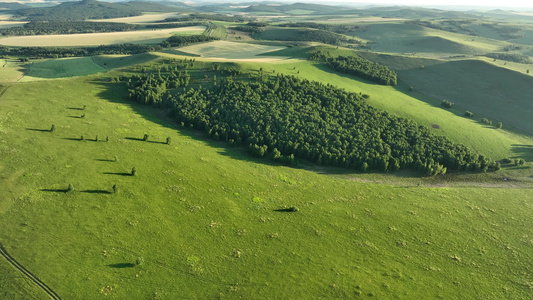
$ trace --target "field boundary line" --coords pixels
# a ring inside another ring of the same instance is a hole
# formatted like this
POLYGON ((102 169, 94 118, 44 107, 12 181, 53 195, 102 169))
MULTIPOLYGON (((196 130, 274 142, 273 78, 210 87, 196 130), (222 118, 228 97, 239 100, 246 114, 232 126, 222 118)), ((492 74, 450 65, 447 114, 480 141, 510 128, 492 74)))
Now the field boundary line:
POLYGON ((4 257, 12 266, 23 274, 27 278, 34 283, 47 294, 51 297, 49 298, 60 300, 60 296, 56 293, 36 276, 29 271, 14 259, 6 250, 0 242, 0 255, 4 257))

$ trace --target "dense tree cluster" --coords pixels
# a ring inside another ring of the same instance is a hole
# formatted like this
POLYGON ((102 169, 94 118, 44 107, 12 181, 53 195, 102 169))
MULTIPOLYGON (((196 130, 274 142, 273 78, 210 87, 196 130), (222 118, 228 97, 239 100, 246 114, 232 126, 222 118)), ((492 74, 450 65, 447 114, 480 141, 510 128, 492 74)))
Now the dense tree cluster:
POLYGON ((152 24, 142 25, 142 28, 147 29, 152 29, 171 28, 176 28, 194 26, 198 26, 202 25, 207 26, 206 22, 182 22, 178 23, 164 23, 152 24))
POLYGON ((487 158, 479 155, 462 145, 454 144, 445 137, 433 135, 427 128, 409 120, 392 115, 367 105, 362 96, 319 83, 282 75, 266 81, 236 80, 230 77, 210 88, 197 87, 186 90, 181 88, 169 93, 169 82, 174 82, 181 77, 173 71, 175 75, 172 79, 168 76, 145 78, 132 78, 130 85, 130 99, 143 103, 151 103, 170 107, 174 118, 183 125, 203 131, 214 138, 249 147, 250 151, 257 156, 267 156, 279 161, 290 162, 295 158, 301 158, 321 164, 346 167, 361 170, 392 171, 402 169, 412 169, 425 172, 429 175, 444 174, 447 169, 454 170, 483 171, 499 169, 499 165, 487 158), (146 96, 152 94, 158 97, 146 96))
POLYGON ((35 21, 24 24, 22 27, 15 27, 0 29, 0 35, 7 36, 43 35, 56 34, 94 33, 95 32, 115 32, 136 30, 138 27, 137 25, 111 22, 96 22, 74 21, 35 21))
POLYGON ((268 31, 280 30, 282 29, 269 29, 262 32, 254 35, 255 38, 269 40, 294 41, 301 41, 318 42, 333 45, 340 45, 344 43, 361 44, 363 43, 356 39, 350 38, 330 31, 318 29, 302 29, 298 28, 292 29, 286 29, 282 32, 275 32, 275 34, 268 31))
POLYGON ((216 21, 231 22, 235 22, 239 23, 246 22, 253 19, 246 17, 238 15, 213 14, 192 13, 191 14, 185 15, 179 17, 175 17, 167 18, 161 22, 177 22, 200 21, 216 21))
POLYGON ((520 63, 528 64, 533 62, 530 57, 525 55, 513 53, 489 53, 484 55, 484 56, 495 59, 520 63))
POLYGON ((173 36, 158 45, 128 44, 123 44, 103 45, 95 47, 78 47, 74 48, 50 47, 8 47, 0 46, 0 56, 22 56, 36 58, 50 58, 73 57, 88 56, 108 54, 136 54, 161 50, 163 48, 184 46, 189 44, 215 40, 219 38, 204 36, 206 35, 194 35, 192 36, 173 36))
POLYGON ((473 36, 477 36, 479 35, 466 25, 473 23, 471 20, 462 20, 458 19, 456 20, 431 21, 427 20, 414 20, 406 21, 407 24, 413 24, 434 29, 457 33, 467 34, 473 36))
POLYGON ((134 54, 154 51, 161 48, 160 46, 154 46, 135 44, 115 44, 113 45, 105 45, 94 47, 60 48, 62 47, 6 47, 0 46, 0 56, 24 56, 34 58, 51 58, 74 57, 110 54, 134 54))
POLYGON ((263 31, 264 29, 261 27, 252 26, 240 25, 242 26, 238 26, 230 27, 230 29, 232 29, 245 32, 258 33, 263 31))
POLYGON ((203 35, 192 35, 190 36, 173 36, 169 38, 160 44, 163 47, 179 47, 184 46, 195 43, 206 42, 216 40, 220 38, 203 35))
POLYGON ((357 25, 343 24, 324 24, 312 22, 298 22, 294 23, 286 23, 277 25, 281 27, 304 28, 309 28, 325 30, 343 34, 352 31, 360 29, 361 27, 357 25))
POLYGON ((323 60, 327 66, 339 72, 357 76, 378 83, 385 85, 391 85, 393 86, 397 84, 397 77, 396 73, 385 66, 368 60, 358 56, 341 56, 331 57, 328 52, 318 51, 311 55, 310 60, 323 60))

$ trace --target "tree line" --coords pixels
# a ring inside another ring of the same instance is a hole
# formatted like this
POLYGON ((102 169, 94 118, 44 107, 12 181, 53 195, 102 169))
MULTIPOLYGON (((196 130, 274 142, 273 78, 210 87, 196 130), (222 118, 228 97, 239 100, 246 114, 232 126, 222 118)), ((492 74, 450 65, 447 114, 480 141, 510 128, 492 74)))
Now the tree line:
POLYGON ((339 72, 357 76, 380 84, 393 86, 397 84, 397 74, 385 66, 368 60, 358 56, 339 56, 333 57, 327 52, 321 51, 317 51, 310 56, 310 60, 324 61, 325 65, 339 72))
POLYGON ((7 36, 45 35, 56 34, 94 33, 97 32, 111 32, 130 31, 138 29, 139 25, 109 22, 97 22, 75 21, 32 21, 21 27, 15 27, 0 29, 0 35, 7 36))
POLYGON ((362 27, 357 25, 341 24, 324 24, 312 22, 297 22, 295 23, 289 23, 279 24, 278 26, 282 27, 303 28, 309 28, 325 30, 330 31, 337 33, 344 34, 361 28, 362 27))
POLYGON ((54 47, 12 47, 0 46, 0 56, 22 56, 34 58, 51 58, 74 57, 88 56, 110 54, 119 54, 126 55, 158 51, 164 48, 185 46, 194 43, 216 40, 219 38, 202 35, 194 35, 190 36, 173 36, 157 45, 129 44, 122 44, 104 45, 93 47, 78 47, 74 48, 54 47))
POLYGON ((188 87, 180 82, 179 89, 169 89, 177 79, 186 78, 186 73, 173 70, 150 78, 134 77, 128 79, 130 100, 143 103, 149 103, 170 108, 172 116, 178 123, 204 132, 213 138, 248 147, 251 153, 255 155, 289 163, 297 159, 305 159, 319 164, 344 167, 364 171, 393 171, 403 169, 417 170, 430 175, 444 174, 448 170, 483 171, 499 169, 499 164, 471 150, 463 145, 453 143, 445 137, 432 134, 429 129, 410 120, 393 115, 368 105, 361 94, 351 93, 326 85, 289 76, 279 75, 269 79, 259 76, 263 80, 248 78, 237 80, 229 75, 209 88, 201 86, 188 87), (145 97, 156 94, 155 98, 145 97))

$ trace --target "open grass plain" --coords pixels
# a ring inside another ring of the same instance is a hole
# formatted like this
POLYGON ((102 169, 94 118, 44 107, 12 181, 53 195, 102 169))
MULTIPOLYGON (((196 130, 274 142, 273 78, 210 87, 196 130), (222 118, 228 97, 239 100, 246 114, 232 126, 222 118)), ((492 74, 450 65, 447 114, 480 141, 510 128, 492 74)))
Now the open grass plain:
MULTIPOLYGON (((357 50, 308 42, 231 42, 224 40, 187 46, 153 53, 17 61, 16 56, 0 59, 0 239, 0 265, 0 298, 11 299, 97 299, 211 299, 322 299, 529 299, 533 285, 531 262, 533 255, 533 170, 533 143, 531 123, 531 79, 528 65, 482 58, 473 55, 499 51, 510 43, 490 37, 473 37, 396 21, 368 23, 365 30, 352 32, 358 39, 375 42, 367 49, 357 50), (201 132, 180 126, 168 117, 166 110, 128 102, 126 85, 112 82, 117 78, 161 68, 185 59, 196 61, 187 71, 195 84, 209 85, 215 64, 243 72, 290 75, 369 95, 368 104, 413 121, 496 160, 525 158, 525 165, 504 164, 501 171, 490 173, 453 173, 429 178, 415 172, 363 173, 341 168, 318 166, 302 161, 292 167, 250 156, 245 149, 209 139, 201 132), (333 71, 320 62, 307 60, 316 49, 347 56, 355 53, 396 70, 400 84, 387 87, 333 71), (504 122, 501 129, 481 123, 482 117, 504 122), (444 109, 440 105, 443 98, 455 102, 455 108, 444 109), (474 118, 464 117, 465 110, 472 110, 474 118)), ((309 17, 311 10, 300 7, 286 13, 294 18, 309 17)))

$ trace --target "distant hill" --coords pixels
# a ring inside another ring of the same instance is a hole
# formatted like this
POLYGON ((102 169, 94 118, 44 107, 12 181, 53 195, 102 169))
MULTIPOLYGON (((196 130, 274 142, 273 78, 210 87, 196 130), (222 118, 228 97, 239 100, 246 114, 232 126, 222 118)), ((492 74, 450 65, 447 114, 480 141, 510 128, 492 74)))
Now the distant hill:
POLYGON ((29 20, 38 21, 44 21, 48 20, 59 21, 79 21, 89 19, 103 19, 136 16, 142 15, 143 12, 164 12, 175 11, 178 9, 156 3, 137 1, 122 3, 116 3, 102 2, 94 0, 85 0, 74 2, 65 2, 53 7, 37 8, 30 8, 17 10, 17 13, 25 17, 29 20))
POLYGON ((317 4, 302 3, 298 3, 283 5, 278 5, 266 4, 260 3, 262 4, 253 4, 247 7, 242 9, 243 12, 261 12, 284 13, 289 13, 292 11, 308 11, 311 13, 319 14, 330 13, 345 11, 346 9, 345 7, 337 6, 333 6, 317 4))
POLYGON ((28 6, 18 3, 14 2, 0 2, 0 10, 16 10, 21 9, 28 8, 28 6))
POLYGON ((389 7, 380 7, 368 9, 360 10, 356 12, 362 15, 373 16, 377 16, 387 18, 394 18, 417 19, 424 19, 428 18, 432 19, 437 18, 468 18, 475 17, 474 13, 456 11, 452 11, 436 9, 416 7, 396 6, 389 7))

